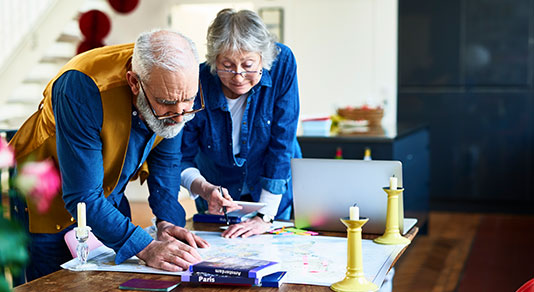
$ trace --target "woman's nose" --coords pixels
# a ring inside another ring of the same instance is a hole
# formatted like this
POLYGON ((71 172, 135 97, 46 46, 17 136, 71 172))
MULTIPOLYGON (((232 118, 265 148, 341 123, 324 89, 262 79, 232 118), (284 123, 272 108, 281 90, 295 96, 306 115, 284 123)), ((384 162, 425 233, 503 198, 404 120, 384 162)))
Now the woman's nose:
POLYGON ((233 78, 239 81, 243 80, 244 78, 245 80, 244 76, 245 72, 237 72, 239 73, 235 73, 233 78))

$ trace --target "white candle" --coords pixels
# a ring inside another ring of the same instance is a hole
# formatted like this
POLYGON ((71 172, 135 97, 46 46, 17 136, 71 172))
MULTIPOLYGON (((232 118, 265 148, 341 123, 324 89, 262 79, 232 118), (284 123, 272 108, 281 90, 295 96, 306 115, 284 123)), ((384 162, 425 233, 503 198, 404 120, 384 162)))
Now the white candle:
POLYGON ((398 181, 396 177, 390 177, 390 182, 389 186, 390 190, 397 190, 397 187, 398 181))
POLYGON ((84 202, 79 202, 77 205, 77 216, 78 228, 84 228, 86 225, 86 206, 84 202))
POLYGON ((352 220, 359 220, 359 207, 355 206, 352 206, 351 205, 349 215, 350 213, 349 219, 352 220))

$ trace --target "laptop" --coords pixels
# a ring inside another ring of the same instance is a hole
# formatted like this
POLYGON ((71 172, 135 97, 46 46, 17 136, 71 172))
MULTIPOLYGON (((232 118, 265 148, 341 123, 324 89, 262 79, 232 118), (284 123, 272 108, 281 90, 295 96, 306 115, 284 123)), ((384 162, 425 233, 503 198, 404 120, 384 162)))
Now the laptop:
MULTIPOLYGON (((385 230, 387 207, 387 195, 383 188, 389 186, 389 178, 394 175, 398 180, 398 186, 402 188, 402 165, 400 161, 358 160, 314 159, 291 159, 291 166, 293 191, 295 227, 305 229, 323 231, 346 231, 346 227, 340 222, 340 218, 349 217, 349 208, 355 204, 359 207, 361 217, 366 217, 370 220, 363 227, 363 233, 383 234, 385 230)), ((416 224, 416 219, 404 220, 402 194, 399 198, 399 225, 401 234, 404 234, 416 224)))

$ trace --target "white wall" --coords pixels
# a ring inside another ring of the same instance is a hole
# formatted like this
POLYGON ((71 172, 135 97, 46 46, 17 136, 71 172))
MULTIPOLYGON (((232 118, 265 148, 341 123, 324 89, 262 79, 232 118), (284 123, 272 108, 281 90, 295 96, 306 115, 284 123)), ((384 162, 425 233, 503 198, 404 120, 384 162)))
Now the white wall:
POLYGON ((105 38, 105 43, 110 45, 123 43, 134 42, 140 33, 146 31, 156 28, 164 28, 168 27, 169 6, 168 1, 153 0, 151 1, 139 1, 138 7, 131 13, 127 14, 120 14, 112 12, 109 14, 112 19, 110 34, 105 38))
POLYGON ((174 21, 173 26, 192 38, 197 44, 201 60, 205 54, 205 34, 207 27, 221 7, 230 6, 238 9, 252 7, 256 10, 263 7, 284 7, 284 22, 285 43, 292 48, 297 59, 301 102, 301 115, 330 114, 334 113, 336 107, 349 105, 358 106, 367 103, 372 105, 385 104, 386 109, 383 123, 390 125, 396 123, 397 93, 397 0, 245 0, 241 1, 215 0, 161 0, 159 1, 140 1, 140 6, 132 14, 114 16, 112 32, 106 40, 110 43, 132 42, 139 32, 155 27, 164 27, 168 25, 168 18, 171 13, 182 16, 174 21))
POLYGON ((336 0, 332 1, 316 0, 292 1, 293 5, 288 9, 287 22, 287 44, 292 47, 298 60, 301 103, 301 111, 302 115, 313 114, 333 113, 336 107, 349 105, 356 106, 366 103, 378 105, 387 102, 384 123, 396 123, 397 37, 397 0, 336 0))

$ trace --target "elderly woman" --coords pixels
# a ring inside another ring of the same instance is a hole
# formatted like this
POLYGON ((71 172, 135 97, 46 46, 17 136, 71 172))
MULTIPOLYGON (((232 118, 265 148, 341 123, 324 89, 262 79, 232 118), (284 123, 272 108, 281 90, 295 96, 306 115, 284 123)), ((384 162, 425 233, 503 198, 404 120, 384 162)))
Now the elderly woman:
MULTIPOLYGON (((267 205, 258 211, 258 215, 244 222, 230 226, 222 235, 228 238, 261 234, 270 228, 274 219, 289 219, 292 211, 292 197, 290 159, 302 156, 296 137, 299 108, 299 99, 295 58, 289 48, 274 41, 262 20, 255 12, 244 10, 237 12, 231 9, 221 10, 207 31, 207 61, 200 66, 200 78, 205 99, 205 110, 196 114, 195 118, 185 125, 182 146, 183 160, 181 182, 196 199, 197 211, 221 214, 223 206, 229 211, 239 208, 233 200, 262 202, 267 205)), ((194 103, 202 102, 197 98, 194 103)))

